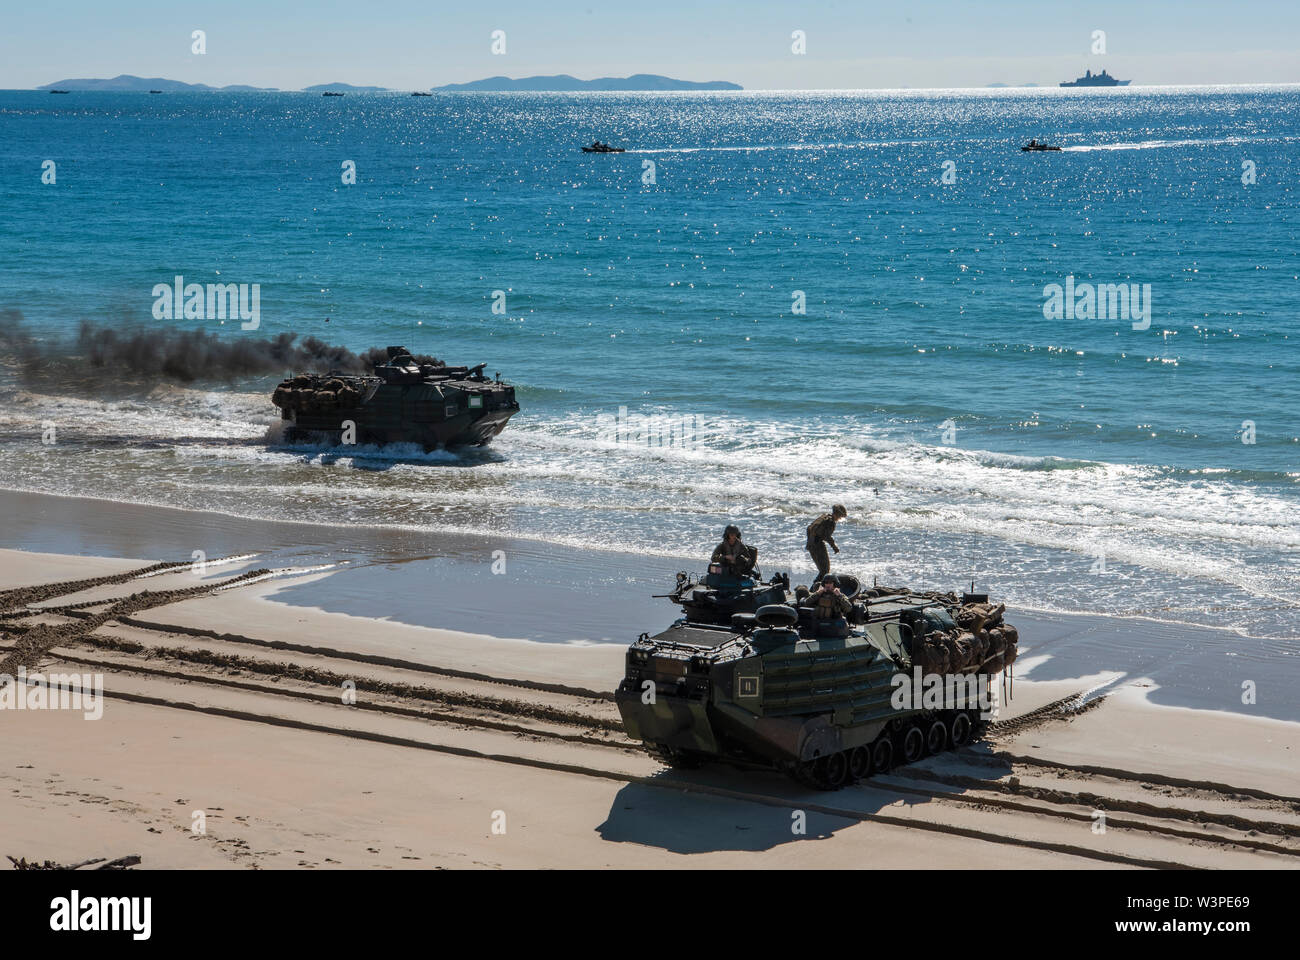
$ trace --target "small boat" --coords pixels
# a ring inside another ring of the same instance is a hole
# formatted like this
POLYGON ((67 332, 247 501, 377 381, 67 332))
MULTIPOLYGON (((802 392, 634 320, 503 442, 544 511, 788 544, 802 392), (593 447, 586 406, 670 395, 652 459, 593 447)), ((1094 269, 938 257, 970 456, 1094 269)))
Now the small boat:
POLYGON ((593 153, 620 153, 625 152, 625 148, 614 148, 607 144, 596 141, 590 146, 581 146, 582 152, 593 153))
POLYGON ((432 95, 431 93, 419 91, 411 92, 411 96, 422 96, 427 97, 432 95))
POLYGON ((151 94, 160 94, 163 92, 160 90, 152 89, 148 91, 151 94))
POLYGON ((322 94, 322 96, 327 97, 341 97, 345 95, 343 92, 327 91, 322 94))
POLYGON ((1034 138, 1029 143, 1021 147, 1021 151, 1061 151, 1062 147, 1038 143, 1034 138))
POLYGON ((62 89, 51 89, 48 93, 55 94, 66 94, 70 92, 70 91, 62 89))

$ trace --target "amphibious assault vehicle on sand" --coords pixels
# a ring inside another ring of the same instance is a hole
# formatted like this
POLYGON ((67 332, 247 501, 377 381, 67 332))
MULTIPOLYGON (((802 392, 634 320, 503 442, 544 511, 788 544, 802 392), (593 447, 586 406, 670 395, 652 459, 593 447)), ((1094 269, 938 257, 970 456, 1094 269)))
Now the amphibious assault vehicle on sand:
POLYGON ((1003 606, 990 606, 985 595, 926 594, 877 588, 860 592, 852 614, 837 621, 816 621, 806 598, 762 606, 754 614, 738 613, 727 626, 684 618, 654 637, 644 634, 628 649, 625 676, 615 696, 628 735, 664 764, 690 768, 712 760, 771 765, 807 785, 829 790, 952 747, 964 746, 980 735, 990 714, 993 678, 1015 662, 1018 639, 1016 628, 1002 622, 1003 606))
POLYGON ((285 437, 290 441, 314 434, 326 434, 336 441, 345 436, 349 423, 355 427, 354 442, 379 444, 406 442, 420 444, 426 451, 454 445, 484 445, 499 433, 519 408, 513 385, 486 378, 482 362, 474 367, 448 366, 431 358, 414 358, 404 347, 389 346, 386 359, 375 363, 372 376, 345 375, 334 371, 326 375, 305 374, 286 379, 277 386, 271 398, 288 424, 285 437))

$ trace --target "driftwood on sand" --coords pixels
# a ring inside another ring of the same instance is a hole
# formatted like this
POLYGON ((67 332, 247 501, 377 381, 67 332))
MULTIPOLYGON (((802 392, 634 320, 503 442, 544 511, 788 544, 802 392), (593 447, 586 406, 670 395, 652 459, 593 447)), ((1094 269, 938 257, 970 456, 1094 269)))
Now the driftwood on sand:
POLYGON ((73 864, 61 864, 50 860, 40 861, 28 861, 24 858, 16 858, 7 855, 15 871, 45 870, 50 871, 57 870, 62 871, 75 870, 85 867, 90 867, 96 870, 121 870, 140 864, 142 859, 140 855, 130 855, 107 861, 103 858, 94 858, 73 864))

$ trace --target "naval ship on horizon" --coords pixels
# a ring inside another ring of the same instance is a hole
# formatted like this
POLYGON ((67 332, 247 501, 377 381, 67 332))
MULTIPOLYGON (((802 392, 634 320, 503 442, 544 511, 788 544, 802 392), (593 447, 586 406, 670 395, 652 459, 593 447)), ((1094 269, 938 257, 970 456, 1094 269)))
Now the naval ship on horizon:
POLYGON ((1099 74, 1093 74, 1089 68, 1083 76, 1073 81, 1067 81, 1059 83, 1059 87, 1101 87, 1128 86, 1131 80, 1119 80, 1109 75, 1104 68, 1099 74))

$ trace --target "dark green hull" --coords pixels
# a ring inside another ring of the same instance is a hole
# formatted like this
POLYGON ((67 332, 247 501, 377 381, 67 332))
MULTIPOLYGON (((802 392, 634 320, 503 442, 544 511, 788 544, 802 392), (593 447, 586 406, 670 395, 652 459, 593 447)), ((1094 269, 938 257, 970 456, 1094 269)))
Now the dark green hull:
POLYGON ((757 619, 738 616, 732 627, 680 621, 654 637, 642 636, 628 651, 626 673, 614 696, 628 735, 669 766, 690 767, 711 760, 770 765, 815 788, 830 789, 949 748, 964 746, 978 736, 997 705, 992 693, 994 676, 1016 659, 1014 627, 971 620, 967 603, 957 603, 960 619, 975 632, 957 627, 940 602, 922 596, 889 594, 870 598, 860 624, 838 636, 820 636, 805 624, 799 610, 779 604, 760 608, 757 619), (940 632, 932 627, 949 624, 957 650, 970 654, 970 637, 996 631, 1002 640, 995 649, 937 667, 940 632), (944 692, 932 697, 922 692, 936 680, 944 692))
POLYGON ((345 420, 355 423, 357 444, 413 443, 430 450, 455 446, 487 444, 502 431, 511 417, 518 411, 518 405, 472 410, 460 403, 455 414, 448 415, 446 403, 439 397, 434 402, 426 399, 377 395, 357 408, 349 410, 320 411, 282 410, 282 418, 288 422, 291 437, 318 433, 343 436, 345 420))
POLYGON ((272 394, 272 400, 280 410, 290 440, 323 434, 335 442, 366 444, 412 443, 429 450, 460 445, 483 445, 499 434, 519 408, 512 385, 483 377, 482 368, 448 367, 429 358, 421 364, 399 347, 389 347, 389 361, 375 365, 375 376, 329 375, 300 375, 283 381, 272 394))

